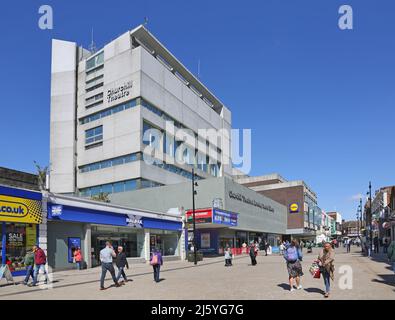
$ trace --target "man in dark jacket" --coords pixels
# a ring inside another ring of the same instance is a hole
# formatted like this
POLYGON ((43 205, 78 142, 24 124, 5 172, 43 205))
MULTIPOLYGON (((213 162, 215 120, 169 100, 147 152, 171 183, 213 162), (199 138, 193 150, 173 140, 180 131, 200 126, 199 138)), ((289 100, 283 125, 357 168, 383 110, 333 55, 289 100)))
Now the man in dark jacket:
POLYGON ((123 284, 126 282, 128 282, 128 280, 124 271, 125 267, 128 269, 129 269, 128 261, 127 260, 126 255, 123 250, 123 246, 119 246, 117 250, 118 252, 116 259, 116 265, 118 269, 117 281, 119 282, 121 275, 123 278, 125 280, 120 283, 123 284))
POLYGON ((49 283, 48 282, 48 276, 45 268, 46 262, 46 256, 44 251, 37 245, 35 245, 34 247, 33 245, 34 259, 34 264, 35 262, 34 271, 34 277, 33 282, 31 286, 35 286, 37 285, 38 277, 40 270, 42 270, 45 276, 45 284, 49 283))

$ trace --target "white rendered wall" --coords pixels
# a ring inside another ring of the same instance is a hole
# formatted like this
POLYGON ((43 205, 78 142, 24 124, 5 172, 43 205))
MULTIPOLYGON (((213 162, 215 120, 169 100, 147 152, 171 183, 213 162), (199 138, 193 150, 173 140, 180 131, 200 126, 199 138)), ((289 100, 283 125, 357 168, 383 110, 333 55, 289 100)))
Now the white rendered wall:
POLYGON ((76 90, 76 43, 53 39, 52 44, 51 77, 51 103, 50 126, 50 188, 51 192, 62 193, 67 193, 74 192, 75 180, 74 176, 75 158, 75 136, 76 90))

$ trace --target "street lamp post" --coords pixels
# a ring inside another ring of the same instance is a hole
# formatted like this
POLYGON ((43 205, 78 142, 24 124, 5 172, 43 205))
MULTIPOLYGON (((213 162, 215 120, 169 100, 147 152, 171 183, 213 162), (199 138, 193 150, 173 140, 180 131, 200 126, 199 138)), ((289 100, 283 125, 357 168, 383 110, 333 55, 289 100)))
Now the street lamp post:
POLYGON ((192 168, 192 201, 193 219, 193 239, 194 257, 194 263, 196 266, 197 262, 197 254, 196 231, 195 212, 195 196, 197 193, 195 190, 195 186, 198 186, 196 182, 195 184, 195 177, 194 168, 192 168))
POLYGON ((372 221, 372 196, 371 187, 371 183, 369 180, 369 190, 367 194, 369 195, 369 202, 370 206, 369 211, 369 215, 366 219, 366 223, 369 228, 369 238, 370 242, 369 245, 370 253, 372 253, 373 245, 373 240, 372 221))

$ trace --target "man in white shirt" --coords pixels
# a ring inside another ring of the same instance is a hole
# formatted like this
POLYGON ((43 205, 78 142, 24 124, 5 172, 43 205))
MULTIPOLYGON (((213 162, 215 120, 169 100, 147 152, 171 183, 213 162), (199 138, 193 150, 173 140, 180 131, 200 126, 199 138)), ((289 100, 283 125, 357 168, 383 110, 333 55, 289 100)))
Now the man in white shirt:
POLYGON ((115 274, 115 270, 113 264, 113 260, 116 256, 116 255, 112 246, 111 242, 107 241, 106 243, 106 247, 100 251, 100 258, 102 269, 101 277, 100 282, 100 290, 105 290, 104 283, 107 271, 109 271, 111 275, 116 287, 119 287, 120 285, 117 280, 115 274))

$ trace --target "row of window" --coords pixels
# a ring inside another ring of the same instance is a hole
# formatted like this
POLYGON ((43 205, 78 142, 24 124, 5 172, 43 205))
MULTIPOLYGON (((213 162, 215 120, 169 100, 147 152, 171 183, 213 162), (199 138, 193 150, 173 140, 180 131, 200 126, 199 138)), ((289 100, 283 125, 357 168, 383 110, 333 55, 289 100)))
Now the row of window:
POLYGON ((102 169, 115 166, 120 165, 138 160, 138 153, 132 153, 134 154, 130 154, 98 162, 85 165, 80 167, 80 171, 81 173, 93 171, 102 169))
MULTIPOLYGON (((145 121, 143 121, 143 143, 150 146, 154 149, 160 150, 160 139, 163 137, 163 152, 175 158, 176 158, 176 151, 185 142, 181 141, 176 141, 174 136, 170 135, 164 133, 164 131, 157 128, 145 121), (154 132, 155 132, 161 137, 155 136, 154 132), (153 129, 157 131, 147 131, 153 129), (157 138, 159 141, 155 141, 157 138)), ((199 169, 213 176, 219 176, 220 163, 210 164, 209 157, 201 153, 193 148, 189 146, 184 145, 183 148, 182 159, 179 159, 185 164, 199 169)))
POLYGON ((81 119, 80 120, 80 124, 84 124, 103 118, 119 112, 136 106, 137 104, 137 99, 134 99, 129 101, 115 106, 96 113, 92 114, 81 119))
MULTIPOLYGON (((188 171, 171 164, 168 164, 164 162, 154 159, 151 161, 153 165, 163 169, 170 172, 180 175, 188 179, 192 180, 192 173, 188 171)), ((195 179, 198 180, 203 179, 202 177, 195 175, 195 179)))
POLYGON ((89 108, 93 106, 92 104, 94 103, 96 105, 98 104, 95 102, 99 101, 101 104, 103 101, 103 93, 100 93, 86 99, 85 100, 86 108, 89 108))
MULTIPOLYGON (((129 101, 102 111, 95 113, 80 119, 80 124, 85 124, 99 119, 111 115, 111 114, 125 110, 131 107, 134 107, 140 104, 142 106, 149 110, 155 114, 161 117, 166 121, 170 121, 173 122, 175 127, 181 129, 189 129, 183 125, 167 114, 151 104, 141 98, 136 98, 129 101)), ((216 149, 219 154, 223 151, 217 147, 216 149)), ((103 96, 103 94, 99 94, 101 99, 103 96)), ((194 132, 195 138, 197 138, 197 134, 194 132)), ((209 145, 209 141, 205 142, 209 145)), ((90 98, 91 99, 94 97, 90 98)))
POLYGON ((101 65, 104 63, 104 51, 103 51, 99 53, 98 54, 91 58, 86 61, 86 71, 88 71, 101 65))
POLYGON ((105 184, 97 186, 86 188, 80 189, 80 195, 86 197, 90 197, 98 195, 101 193, 107 193, 109 194, 135 190, 139 189, 155 187, 163 185, 161 184, 150 180, 144 179, 132 179, 130 180, 122 181, 113 183, 105 184))

